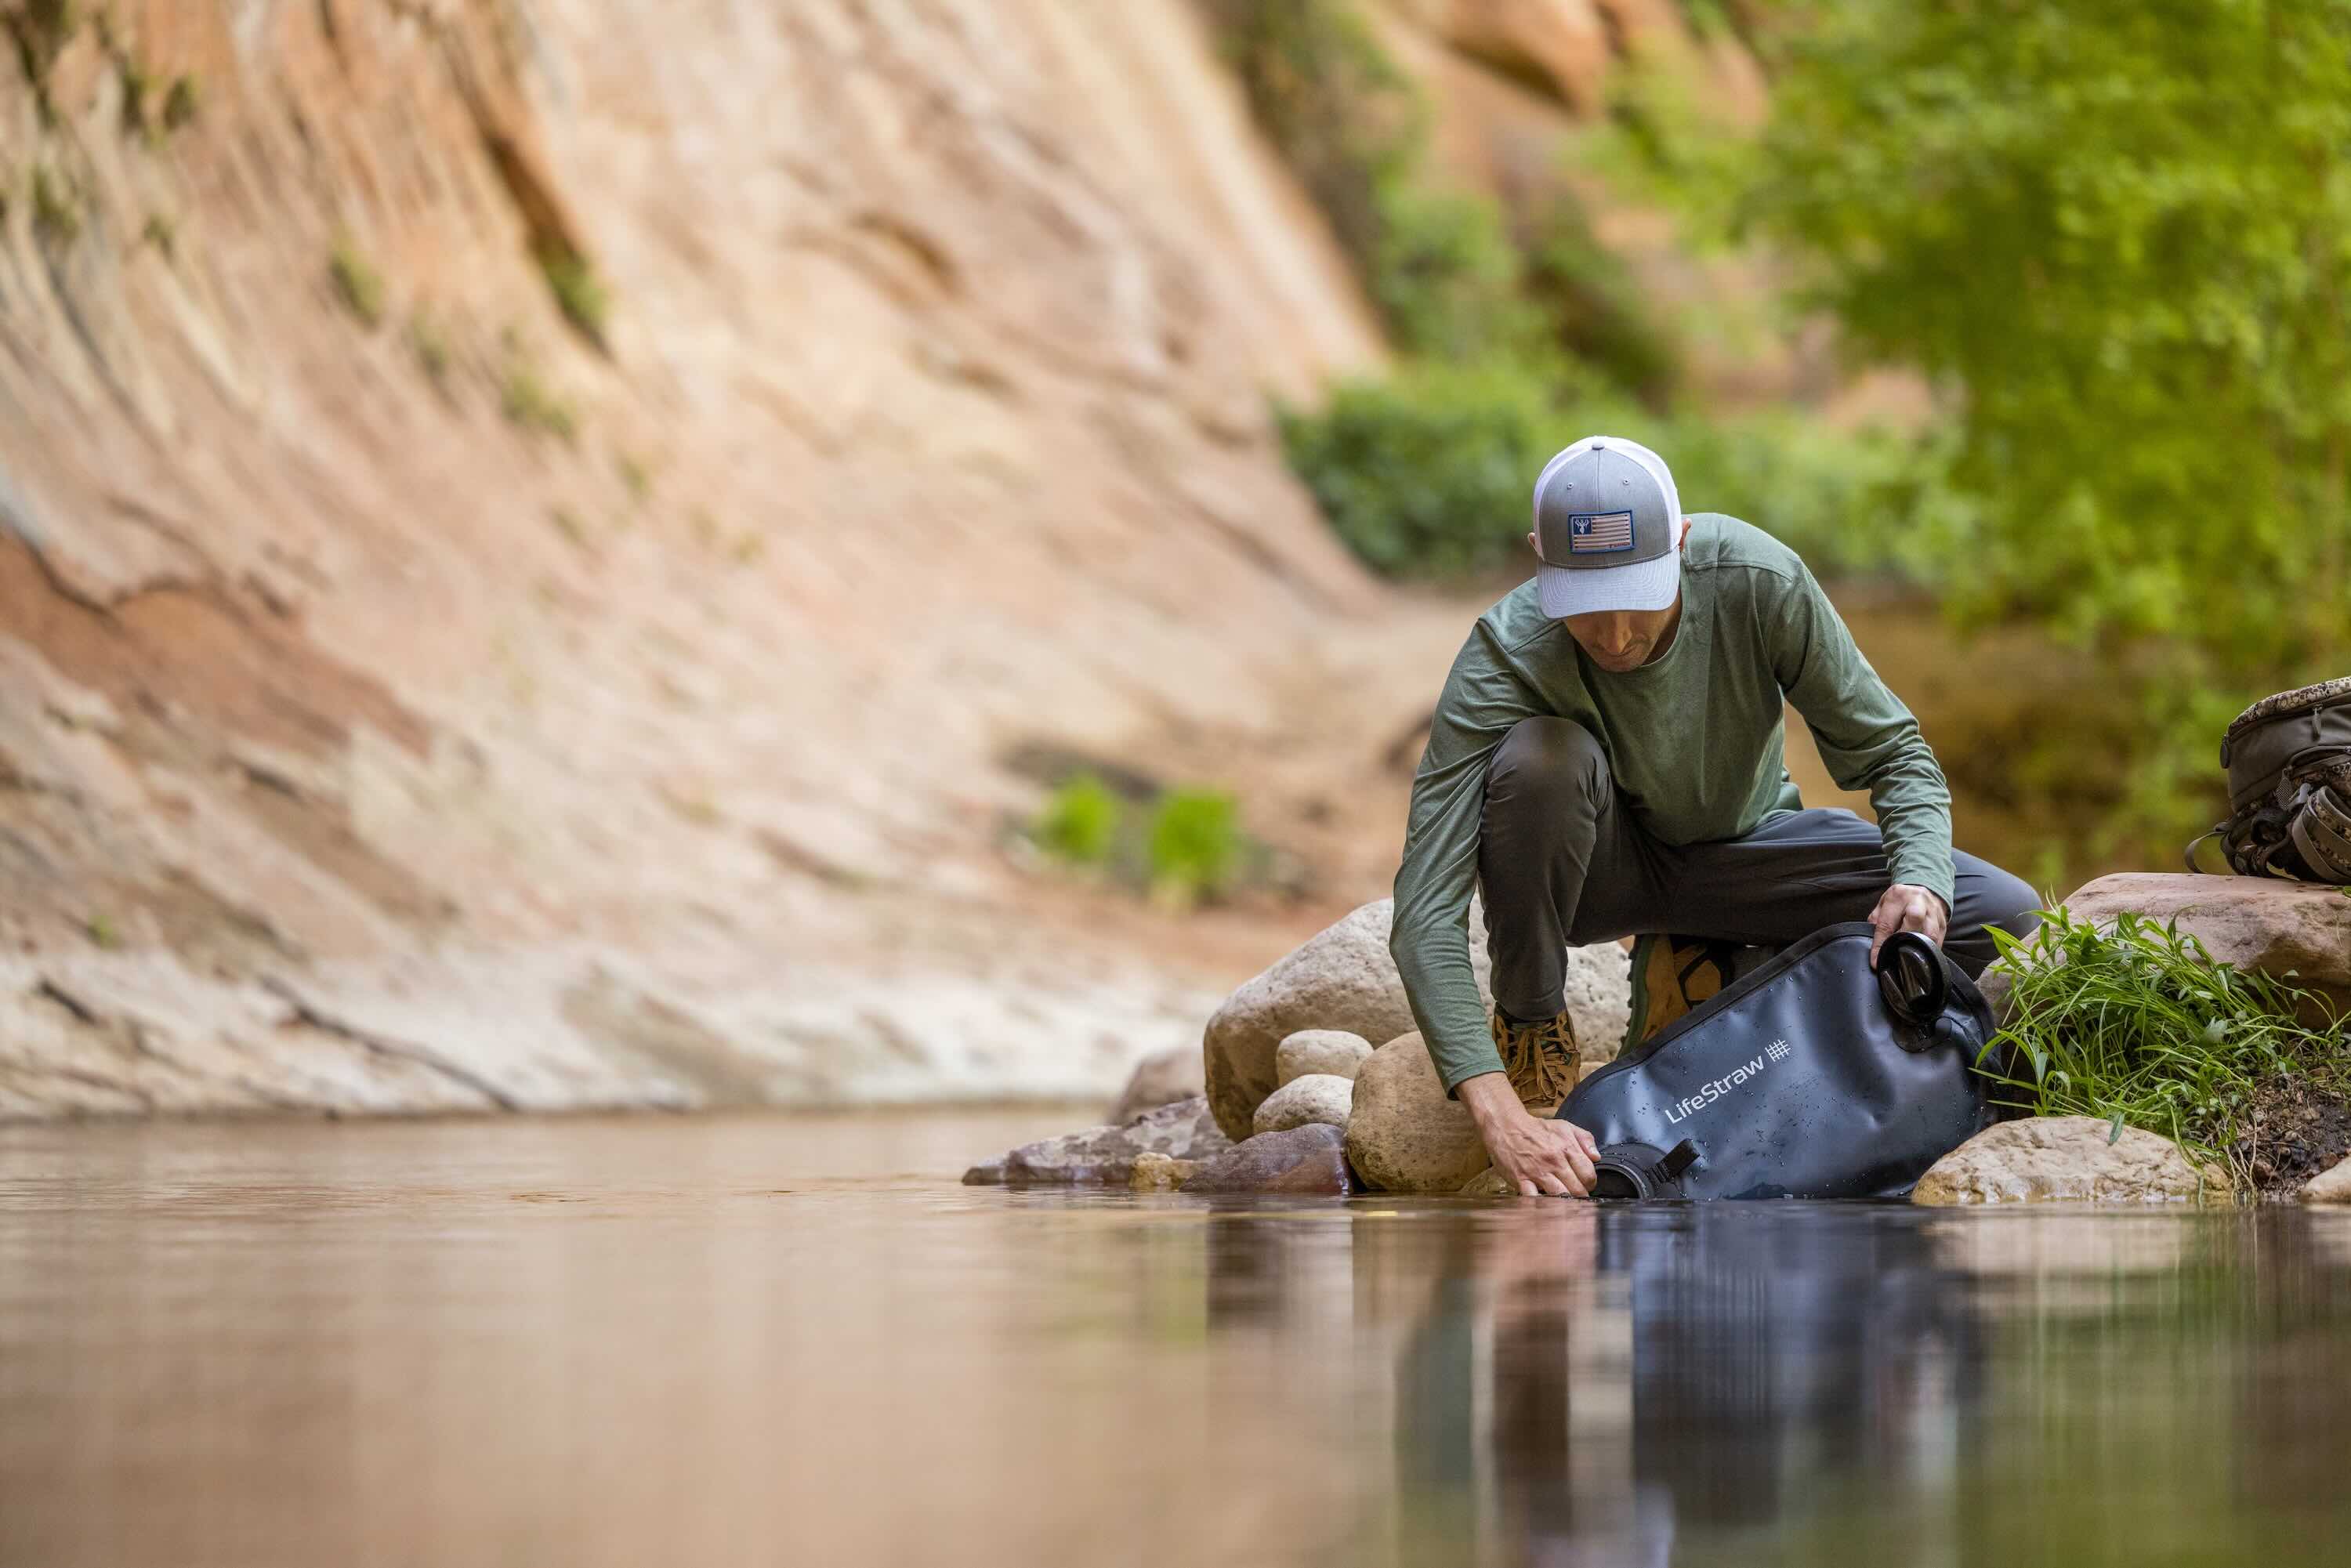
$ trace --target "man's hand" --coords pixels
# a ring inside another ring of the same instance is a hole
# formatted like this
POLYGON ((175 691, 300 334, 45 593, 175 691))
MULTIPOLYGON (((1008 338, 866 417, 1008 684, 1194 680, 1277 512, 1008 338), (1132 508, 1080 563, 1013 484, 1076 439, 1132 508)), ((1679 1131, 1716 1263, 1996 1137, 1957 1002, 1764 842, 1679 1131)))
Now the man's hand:
POLYGON ((1456 1087, 1458 1099, 1469 1111, 1494 1166, 1524 1196, 1588 1196, 1593 1185, 1597 1145, 1589 1133, 1564 1122, 1533 1116, 1519 1100, 1505 1073, 1489 1071, 1463 1081, 1456 1087))
POLYGON ((1940 946, 1947 934, 1949 909, 1938 894, 1917 884, 1896 883, 1887 888, 1869 917, 1876 931, 1869 957, 1873 969, 1876 967, 1879 952, 1889 936, 1904 929, 1920 932, 1940 946))

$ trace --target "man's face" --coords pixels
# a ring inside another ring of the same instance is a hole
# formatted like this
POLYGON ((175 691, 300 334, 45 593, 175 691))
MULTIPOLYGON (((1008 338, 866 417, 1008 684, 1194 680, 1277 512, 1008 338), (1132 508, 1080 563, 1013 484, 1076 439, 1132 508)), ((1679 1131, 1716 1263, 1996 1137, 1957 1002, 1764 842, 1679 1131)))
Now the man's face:
MULTIPOLYGON (((1574 639, 1594 663, 1612 673, 1636 669, 1654 654, 1674 624, 1679 607, 1678 593, 1674 603, 1661 610, 1650 612, 1604 612, 1564 617, 1564 622, 1574 639)), ((1693 524, 1685 517, 1674 548, 1685 547, 1693 524)), ((1538 536, 1531 531, 1526 536, 1531 549, 1541 558, 1538 536)))
POLYGON ((1564 617, 1564 622, 1573 636, 1596 665, 1614 673, 1638 668, 1655 653, 1675 616, 1675 606, 1653 612, 1602 612, 1564 617))

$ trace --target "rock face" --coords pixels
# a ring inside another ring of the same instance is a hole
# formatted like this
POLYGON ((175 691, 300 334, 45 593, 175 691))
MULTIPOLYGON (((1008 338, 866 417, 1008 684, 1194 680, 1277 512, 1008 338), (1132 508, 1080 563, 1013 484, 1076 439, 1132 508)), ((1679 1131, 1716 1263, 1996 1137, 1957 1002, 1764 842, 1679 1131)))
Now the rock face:
POLYGON ((1376 1051, 1355 1080, 1353 1108, 1346 1133, 1347 1158, 1368 1186, 1377 1191, 1455 1194, 1491 1164, 1467 1109, 1446 1095, 1418 1032, 1397 1038, 1376 1051))
MULTIPOLYGON (((1344 1030, 1372 1040, 1393 1040, 1415 1028, 1401 979, 1388 951, 1393 900, 1381 900, 1360 907, 1241 987, 1208 1021, 1203 1040, 1209 1104, 1229 1137, 1249 1135, 1256 1108, 1278 1085, 1277 1050, 1290 1034, 1306 1030, 1344 1030)), ((1627 1026, 1630 1004, 1629 956, 1614 943, 1571 949, 1563 997, 1587 1061, 1612 1057, 1627 1026)), ((1471 962, 1482 998, 1490 1006, 1482 913, 1473 903, 1470 925, 1471 962)))
POLYGON ((1074 1185, 1125 1186, 1132 1183, 1139 1156, 1152 1153, 1177 1160, 1201 1160, 1231 1147, 1208 1114, 1204 1099, 1196 1097, 1149 1111, 1126 1125, 1097 1127, 1031 1144, 969 1169, 962 1179, 966 1185, 1044 1186, 1074 1185))
POLYGON ((1300 1030, 1281 1040, 1275 1057, 1277 1083, 1285 1085, 1307 1074, 1329 1074, 1352 1081, 1374 1049, 1364 1037, 1343 1030, 1300 1030))
MULTIPOLYGON (((1377 366, 1384 350, 1328 229, 1257 132, 1194 0, 937 0, 909 7, 821 0, 679 13, 660 0, 279 5, 228 0, 10 5, 0 92, 0 774, 7 814, 0 1115, 852 1103, 1015 1092, 1110 1095, 1143 1040, 1183 1044, 1217 996, 1183 995, 1146 937, 1031 935, 995 824, 1037 797, 1000 759, 1029 737, 1290 732, 1284 677, 1315 673, 1383 601, 1286 470, 1262 394, 1377 366), (923 558, 955 591, 930 613, 876 614, 877 562, 923 558)), ((1370 711, 1329 754, 1353 768, 1370 711)))
POLYGON ((1353 1080, 1328 1074, 1309 1074, 1286 1082, 1259 1104, 1253 1119, 1254 1133, 1259 1135, 1317 1123, 1343 1130, 1349 1119, 1353 1092, 1353 1080))
POLYGON ((2228 1203, 2233 1195, 2225 1173, 2199 1169, 2170 1140, 2128 1126, 2110 1144, 2111 1124, 2091 1117, 2025 1118, 2001 1124, 1980 1134, 1937 1163, 1917 1184, 1911 1201, 1926 1206, 1959 1206, 1996 1203, 2228 1203))
POLYGON ((1319 1124, 1256 1135, 1198 1165, 1184 1181, 1182 1189, 1187 1194, 1290 1193, 1343 1196, 1355 1190, 1339 1131, 1319 1124))
POLYGON ((1149 1056, 1138 1064, 1106 1118, 1111 1125, 1122 1125, 1151 1109, 1204 1094, 1204 1075, 1201 1053, 1195 1048, 1181 1045, 1149 1056))
POLYGON ((2332 886, 2258 878, 2179 873, 2116 873, 2088 883, 2063 900, 2071 916, 2105 922, 2125 909, 2163 921, 2176 917, 2182 933, 2193 932, 2216 960, 2285 979, 2294 985, 2323 992, 2339 1009, 2351 1012, 2351 899, 2332 886))

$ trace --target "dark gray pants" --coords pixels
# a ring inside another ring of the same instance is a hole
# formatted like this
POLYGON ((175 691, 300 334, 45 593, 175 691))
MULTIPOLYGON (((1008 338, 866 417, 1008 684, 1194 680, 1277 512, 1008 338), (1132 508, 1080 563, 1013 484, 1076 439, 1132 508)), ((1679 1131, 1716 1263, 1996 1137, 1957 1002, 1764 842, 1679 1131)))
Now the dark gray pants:
MULTIPOLYGON (((1677 846, 1663 844, 1639 827, 1616 790, 1602 745, 1583 726, 1562 717, 1537 717, 1516 724, 1492 758, 1485 787, 1479 872, 1486 912, 1494 998, 1504 1013, 1530 1021, 1556 1012, 1564 980, 1563 948, 1647 933, 1670 933, 1771 946, 1784 946, 1832 923, 1866 919, 1893 878, 1877 826, 1844 809, 1809 809, 1776 821, 1740 839, 1677 846)), ((1971 977, 1997 956, 1989 924, 2022 936, 2033 928, 2041 901, 2023 881, 1977 857, 1955 852, 1956 898, 1943 946, 1971 977)))

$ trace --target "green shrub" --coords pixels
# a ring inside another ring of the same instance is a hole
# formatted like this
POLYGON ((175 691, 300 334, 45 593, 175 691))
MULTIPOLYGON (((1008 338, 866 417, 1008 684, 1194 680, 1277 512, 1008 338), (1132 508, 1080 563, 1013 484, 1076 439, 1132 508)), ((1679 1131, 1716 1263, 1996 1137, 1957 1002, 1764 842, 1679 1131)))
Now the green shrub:
POLYGON ((192 75, 183 74, 174 78, 165 95, 161 120, 166 131, 176 131, 193 122, 200 110, 200 90, 196 80, 192 75))
POLYGON ((1682 377, 1678 346, 1646 307, 1624 260, 1599 242, 1581 201, 1562 188, 1531 216, 1520 241, 1526 256, 1522 287, 1543 312, 1552 341, 1656 412, 1666 409, 1682 377))
POLYGON ((37 235, 60 247, 70 246, 80 235, 82 220, 78 204, 78 195, 67 179, 46 165, 36 165, 31 173, 30 191, 34 228, 37 235))
POLYGON ((2026 939, 1987 926, 2011 981, 2008 1024, 1995 1034, 1979 1068, 2035 1114, 2088 1115, 2158 1133, 2200 1156, 2224 1161, 2241 1186, 2252 1186, 2259 1150, 2255 1102, 2264 1092, 2296 1091, 2339 1102, 2351 1092, 2351 1048, 2341 1019, 2318 1027, 2298 1020, 2297 1004, 2322 1018, 2331 1016, 2323 998, 2267 976, 2216 962, 2194 934, 2125 911, 2107 931, 2059 907, 2044 911, 2043 924, 2026 939))
POLYGON ((338 240, 329 257, 329 271, 335 291, 344 305, 363 326, 371 329, 381 323, 384 309, 384 285, 381 275, 357 249, 348 235, 338 240))
POLYGON ((1340 537, 1374 570, 1388 576, 1457 577, 1492 570, 1523 553, 1532 482, 1550 455, 1573 434, 1541 381, 1509 364, 1429 364, 1408 368, 1390 381, 1343 383, 1319 413, 1277 406, 1276 416, 1288 460, 1340 537))
POLYGON ((453 363, 453 355, 446 335, 434 317, 422 308, 411 316, 407 333, 409 344, 420 366, 437 388, 446 390, 447 378, 453 363))
POLYGON ((603 347, 610 308, 610 294, 585 258, 567 250, 550 249, 540 254, 541 269, 552 295, 567 319, 599 347, 603 347))
POLYGON ((1116 845, 1123 814, 1123 801, 1095 775, 1083 772, 1064 781, 1051 795, 1032 827, 1031 837, 1040 847, 1056 858, 1074 865, 1097 866, 1108 863, 1116 845))
POLYGON ((1151 886, 1155 896, 1180 906, 1220 896, 1229 888, 1240 868, 1246 848, 1234 800, 1224 792, 1185 787, 1170 791, 1159 800, 1150 829, 1148 846, 1151 886))
POLYGON ((570 403, 548 387, 529 365, 520 362, 509 366, 503 389, 502 408, 508 420, 526 431, 551 435, 569 444, 577 439, 577 419, 570 403))

